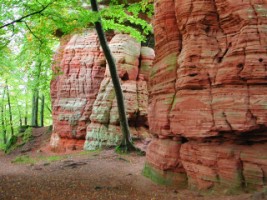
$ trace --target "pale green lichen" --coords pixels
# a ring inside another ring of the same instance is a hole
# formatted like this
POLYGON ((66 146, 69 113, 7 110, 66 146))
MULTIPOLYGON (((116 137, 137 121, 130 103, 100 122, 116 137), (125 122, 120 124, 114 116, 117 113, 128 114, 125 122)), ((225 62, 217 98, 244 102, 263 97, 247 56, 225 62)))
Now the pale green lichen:
POLYGON ((91 130, 87 132, 86 139, 86 141, 84 145, 84 149, 87 150, 95 150, 101 148, 105 146, 117 146, 121 138, 120 137, 117 133, 117 129, 110 127, 112 126, 111 124, 108 128, 106 125, 101 125, 97 124, 99 125, 91 125, 91 130))
POLYGON ((87 101, 86 99, 78 98, 64 98, 59 100, 58 105, 59 106, 63 109, 69 111, 73 111, 80 110, 85 106, 87 101))

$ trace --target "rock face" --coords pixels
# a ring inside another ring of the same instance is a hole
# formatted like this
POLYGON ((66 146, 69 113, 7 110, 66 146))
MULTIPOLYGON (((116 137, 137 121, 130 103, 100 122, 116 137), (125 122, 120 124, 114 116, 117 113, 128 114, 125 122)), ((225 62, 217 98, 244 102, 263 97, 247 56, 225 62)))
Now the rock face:
MULTIPOLYGON (((239 188, 247 187, 258 188, 267 184, 267 153, 266 149, 267 133, 267 34, 266 27, 267 21, 267 4, 260 1, 228 1, 218 0, 214 1, 162 0, 155 0, 155 14, 154 29, 156 45, 155 50, 156 56, 152 70, 150 82, 149 119, 150 131, 156 137, 148 147, 146 171, 149 177, 158 176, 166 180, 168 172, 175 173, 178 177, 186 173, 189 186, 204 189, 224 185, 228 187, 239 188), (158 175, 158 170, 161 170, 162 174, 158 175)), ((186 181, 186 178, 180 180, 186 181)))
MULTIPOLYGON (((80 35, 74 35, 71 39, 67 38, 63 39, 61 45, 54 58, 55 62, 53 66, 55 77, 51 83, 51 91, 53 111, 53 134, 51 138, 50 145, 52 149, 62 151, 80 149, 84 147, 85 137, 87 138, 86 149, 93 149, 102 145, 115 145, 120 138, 119 125, 117 113, 117 109, 113 87, 108 71, 106 71, 106 61, 98 40, 97 35, 93 30, 80 35)), ((141 130, 135 133, 141 135, 146 132, 148 95, 147 86, 148 72, 154 57, 154 50, 142 46, 128 35, 119 34, 114 36, 114 34, 110 34, 106 36, 110 42, 111 39, 111 48, 117 61, 119 67, 118 72, 121 78, 127 106, 127 113, 130 118, 130 123, 135 130, 141 130)))
POLYGON ((99 43, 96 34, 90 31, 81 35, 75 35, 69 40, 64 41, 55 57, 55 63, 53 66, 53 70, 55 74, 55 78, 51 83, 51 92, 53 111, 53 134, 50 145, 54 148, 65 148, 69 149, 82 148, 86 133, 86 128, 89 122, 89 118, 92 112, 93 104, 95 100, 102 80, 104 76, 106 62, 103 54, 100 49, 99 43))
MULTIPOLYGON (((148 134, 146 127, 148 126, 147 121, 148 94, 147 85, 149 70, 151 67, 154 56, 154 52, 151 48, 143 47, 132 38, 127 35, 118 34, 113 37, 109 45, 116 62, 118 74, 121 81, 121 85, 124 95, 127 116, 132 134, 138 137, 140 137, 148 134)), ((116 145, 121 138, 121 135, 117 105, 115 94, 109 70, 107 65, 105 76, 101 84, 100 89, 95 102, 94 103, 92 113, 90 117, 91 122, 87 128, 86 142, 84 148, 88 150, 95 149, 104 145, 116 145)))

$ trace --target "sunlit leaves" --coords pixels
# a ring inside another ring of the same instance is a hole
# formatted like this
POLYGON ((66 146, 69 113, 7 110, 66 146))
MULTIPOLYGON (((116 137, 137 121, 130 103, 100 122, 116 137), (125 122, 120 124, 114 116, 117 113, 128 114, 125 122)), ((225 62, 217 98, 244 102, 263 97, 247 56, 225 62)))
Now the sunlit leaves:
POLYGON ((148 7, 148 5, 146 6, 142 6, 142 2, 139 3, 132 4, 125 6, 127 5, 122 4, 116 5, 117 4, 108 6, 110 7, 105 8, 100 11, 104 28, 106 30, 111 29, 119 31, 125 33, 129 34, 134 37, 138 40, 140 41, 144 41, 146 40, 146 36, 152 31, 152 26, 146 20, 139 17, 140 13, 145 13, 148 7))

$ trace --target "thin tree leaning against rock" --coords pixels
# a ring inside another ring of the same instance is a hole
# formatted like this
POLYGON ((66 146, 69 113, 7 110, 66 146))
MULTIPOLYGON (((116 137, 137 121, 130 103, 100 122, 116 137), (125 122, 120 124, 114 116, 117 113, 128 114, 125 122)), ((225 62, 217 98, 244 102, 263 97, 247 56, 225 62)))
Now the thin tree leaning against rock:
MULTIPOLYGON (((124 152, 136 151, 140 151, 140 149, 136 148, 133 144, 131 139, 130 132, 125 110, 124 99, 119 79, 116 68, 116 65, 113 57, 107 42, 102 26, 101 21, 101 16, 100 18, 99 16, 98 21, 94 22, 97 33, 99 38, 100 44, 103 50, 105 56, 108 63, 109 68, 116 96, 119 115, 119 119, 122 132, 123 135, 122 140, 120 144, 116 149, 117 151, 124 152)), ((90 0, 91 2, 92 10, 98 14, 99 13, 97 1, 95 0, 90 0)))

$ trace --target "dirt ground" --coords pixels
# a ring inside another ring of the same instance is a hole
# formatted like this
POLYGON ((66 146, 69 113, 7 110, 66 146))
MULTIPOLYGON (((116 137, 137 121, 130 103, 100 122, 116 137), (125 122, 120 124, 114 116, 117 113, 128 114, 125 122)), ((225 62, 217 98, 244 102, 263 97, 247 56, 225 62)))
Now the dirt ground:
POLYGON ((254 199, 253 194, 242 194, 231 196, 213 193, 203 194, 197 191, 186 190, 173 187, 169 187, 156 184, 142 175, 142 171, 146 157, 134 154, 126 155, 115 154, 114 149, 110 149, 92 152, 78 152, 66 155, 53 155, 34 149, 28 148, 28 150, 22 154, 27 156, 36 162, 23 164, 14 162, 22 153, 18 151, 10 155, 5 155, 0 152, 0 200, 81 200, 89 199, 96 200, 118 200, 122 199, 129 200, 188 200, 192 199, 207 200, 239 200, 254 199))

